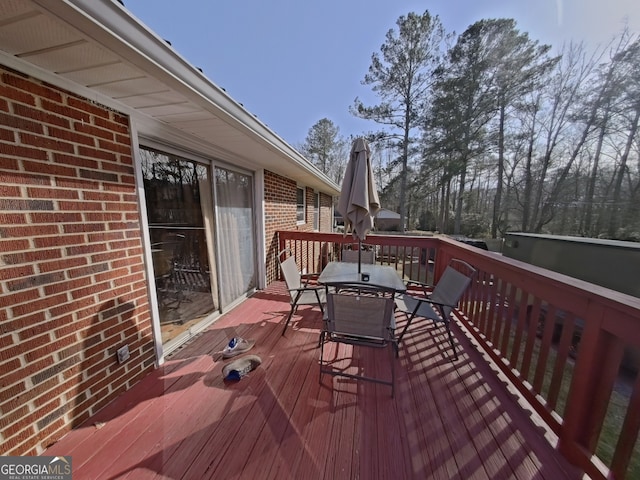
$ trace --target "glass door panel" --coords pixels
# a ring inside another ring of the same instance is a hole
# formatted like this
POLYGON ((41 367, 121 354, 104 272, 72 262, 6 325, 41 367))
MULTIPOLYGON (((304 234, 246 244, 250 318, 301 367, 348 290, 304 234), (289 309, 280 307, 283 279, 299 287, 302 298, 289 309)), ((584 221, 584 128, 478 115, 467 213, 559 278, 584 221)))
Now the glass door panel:
POLYGON ((253 180, 251 176, 219 167, 215 167, 215 185, 217 229, 217 243, 219 258, 220 290, 222 307, 226 306, 256 287, 255 237, 254 228, 253 193, 253 180))
POLYGON ((209 170, 207 166, 172 155, 141 147, 142 168, 157 297, 164 343, 174 338, 217 308, 217 292, 215 286, 211 244, 212 204, 209 170))

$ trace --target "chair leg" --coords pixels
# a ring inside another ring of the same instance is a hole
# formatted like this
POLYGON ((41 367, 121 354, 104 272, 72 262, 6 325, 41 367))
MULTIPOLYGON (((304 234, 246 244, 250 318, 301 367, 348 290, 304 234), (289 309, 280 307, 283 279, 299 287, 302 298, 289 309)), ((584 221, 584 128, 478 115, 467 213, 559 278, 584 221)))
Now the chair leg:
POLYGON ((397 338, 395 343, 396 357, 400 356, 399 355, 399 346, 405 334, 410 326, 412 321, 415 316, 416 315, 407 315, 408 320, 406 324, 397 338))
POLYGON ((456 349, 453 335, 451 331, 450 326, 448 321, 446 321, 445 324, 452 350, 454 360, 458 360, 458 357, 456 349))
POLYGON ((282 336, 284 336, 285 333, 288 325, 296 309, 296 304, 292 305, 291 310, 288 316, 286 321, 282 332, 282 336))
POLYGON ((392 339, 391 344, 392 342, 392 348, 395 353, 395 357, 399 359, 399 341, 398 337, 395 336, 395 329, 393 329, 391 333, 393 341, 392 339))
POLYGON ((320 296, 317 290, 315 290, 315 294, 317 299, 318 305, 320 309, 323 316, 324 316, 324 309, 322 303, 320 299, 320 296))
POLYGON ((391 346, 390 358, 391 360, 391 375, 392 379, 391 390, 391 394, 392 398, 394 398, 395 390, 395 363, 396 359, 398 355, 397 350, 397 343, 392 341, 391 346), (396 352, 395 359, 394 357, 394 349, 396 352))
POLYGON ((319 383, 323 382, 322 381, 323 367, 323 363, 324 343, 325 345, 324 338, 325 333, 323 330, 321 333, 320 339, 321 337, 320 346, 320 358, 319 379, 319 383))

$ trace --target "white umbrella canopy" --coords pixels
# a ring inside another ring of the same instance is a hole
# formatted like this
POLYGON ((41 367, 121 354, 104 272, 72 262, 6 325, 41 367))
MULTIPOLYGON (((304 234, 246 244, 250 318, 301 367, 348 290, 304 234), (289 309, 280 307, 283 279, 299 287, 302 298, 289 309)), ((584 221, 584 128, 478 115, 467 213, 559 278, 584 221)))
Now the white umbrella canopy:
MULTIPOLYGON (((350 233, 361 242, 373 228, 375 214, 380 210, 380 202, 371 166, 370 149, 368 144, 364 138, 356 138, 352 145, 349 161, 346 168, 341 190, 338 206, 338 211, 342 214, 345 224, 345 233, 350 233)), ((362 268, 359 260, 358 265, 358 271, 362 268)))

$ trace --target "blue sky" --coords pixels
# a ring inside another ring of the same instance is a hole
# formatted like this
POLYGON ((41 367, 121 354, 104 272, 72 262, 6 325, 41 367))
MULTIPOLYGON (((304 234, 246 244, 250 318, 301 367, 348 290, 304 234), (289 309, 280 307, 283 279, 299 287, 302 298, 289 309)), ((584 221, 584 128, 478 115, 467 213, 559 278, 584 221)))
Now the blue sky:
POLYGON ((446 29, 461 34, 471 23, 484 18, 515 18, 519 30, 528 32, 531 38, 559 49, 565 41, 583 42, 592 47, 605 43, 622 30, 625 20, 633 32, 640 33, 640 0, 446 0, 416 1, 390 0, 241 0, 221 2, 204 0, 124 0, 126 8, 158 35, 171 42, 174 49, 191 64, 202 69, 207 76, 287 142, 295 146, 302 143, 312 125, 325 116, 333 121, 345 137, 376 129, 376 124, 353 117, 347 110, 357 96, 369 104, 377 103, 369 87, 361 84, 369 66, 372 53, 378 52, 388 30, 395 27, 397 18, 410 12, 422 13, 427 9, 433 16, 438 15, 446 29))

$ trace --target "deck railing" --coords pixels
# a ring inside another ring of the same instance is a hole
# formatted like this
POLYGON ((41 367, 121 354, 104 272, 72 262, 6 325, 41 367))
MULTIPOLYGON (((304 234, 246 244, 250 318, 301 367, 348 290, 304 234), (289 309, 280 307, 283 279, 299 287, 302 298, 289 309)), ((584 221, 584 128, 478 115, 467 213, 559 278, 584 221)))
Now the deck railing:
MULTIPOLYGON (((452 258, 459 258, 473 265, 479 271, 460 304, 458 319, 461 325, 483 348, 501 370, 557 436, 559 452, 594 478, 640 478, 640 446, 637 439, 640 426, 640 376, 638 372, 640 345, 640 299, 466 245, 442 236, 418 236, 369 234, 364 247, 375 250, 377 263, 394 265, 404 277, 434 283, 452 258)), ((287 247, 298 257, 300 267, 308 272, 319 271, 329 260, 339 260, 344 247, 358 248, 352 237, 336 234, 281 231, 278 235, 281 249, 287 247)))

